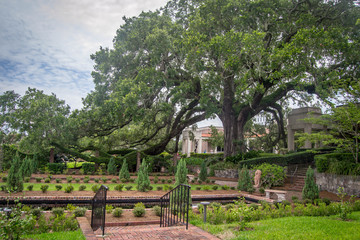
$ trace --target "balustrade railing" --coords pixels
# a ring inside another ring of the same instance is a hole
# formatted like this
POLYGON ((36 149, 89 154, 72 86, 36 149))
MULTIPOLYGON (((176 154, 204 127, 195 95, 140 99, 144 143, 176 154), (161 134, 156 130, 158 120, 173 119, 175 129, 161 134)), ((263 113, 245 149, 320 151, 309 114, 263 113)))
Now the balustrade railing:
POLYGON ((101 186, 95 195, 92 201, 92 205, 91 226, 94 232, 95 231, 99 228, 101 228, 103 234, 102 234, 104 237, 105 229, 105 224, 106 204, 106 198, 108 187, 101 185, 101 186))
POLYGON ((181 184, 170 191, 160 198, 161 208, 160 227, 166 227, 175 225, 180 223, 186 225, 186 229, 188 229, 189 212, 190 198, 191 198, 190 193, 190 186, 181 184))

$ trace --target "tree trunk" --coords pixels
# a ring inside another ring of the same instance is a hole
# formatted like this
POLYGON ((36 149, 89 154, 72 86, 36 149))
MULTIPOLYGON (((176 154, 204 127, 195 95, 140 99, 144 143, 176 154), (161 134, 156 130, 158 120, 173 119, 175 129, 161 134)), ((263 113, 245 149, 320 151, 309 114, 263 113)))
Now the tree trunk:
POLYGON ((178 155, 178 145, 180 137, 180 135, 177 135, 176 137, 175 148, 173 156, 173 165, 175 166, 177 165, 178 155))
POLYGON ((141 164, 141 156, 140 152, 137 152, 137 162, 136 167, 136 171, 137 173, 139 169, 141 164))
POLYGON ((50 151, 50 156, 49 161, 50 163, 54 163, 54 148, 51 148, 50 151))

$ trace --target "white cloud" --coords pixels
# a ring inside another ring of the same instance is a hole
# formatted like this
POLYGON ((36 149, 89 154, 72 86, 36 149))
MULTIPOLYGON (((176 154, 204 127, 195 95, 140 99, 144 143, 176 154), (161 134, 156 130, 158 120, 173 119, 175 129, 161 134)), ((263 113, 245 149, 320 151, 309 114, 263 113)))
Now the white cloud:
POLYGON ((0 92, 8 90, 14 90, 22 95, 28 87, 35 87, 47 93, 54 93, 74 108, 81 108, 81 99, 93 89, 91 74, 93 63, 90 59, 90 55, 98 50, 100 45, 106 47, 111 47, 113 37, 119 27, 123 23, 122 16, 136 16, 142 11, 154 10, 166 4, 165 0, 150 1, 142 0, 111 0, 95 1, 75 0, 49 1, 41 0, 35 1, 25 0, 1 1, 0 15, 0 62, 0 92))

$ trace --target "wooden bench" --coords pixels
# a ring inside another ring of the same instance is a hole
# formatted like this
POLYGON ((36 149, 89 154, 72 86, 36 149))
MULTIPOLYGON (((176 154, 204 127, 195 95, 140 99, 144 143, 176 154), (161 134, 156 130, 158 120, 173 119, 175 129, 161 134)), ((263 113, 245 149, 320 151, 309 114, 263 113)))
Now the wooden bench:
POLYGON ((278 190, 269 189, 265 189, 266 197, 267 198, 271 199, 270 198, 270 194, 273 193, 277 195, 278 201, 282 201, 286 200, 285 197, 286 191, 278 190))

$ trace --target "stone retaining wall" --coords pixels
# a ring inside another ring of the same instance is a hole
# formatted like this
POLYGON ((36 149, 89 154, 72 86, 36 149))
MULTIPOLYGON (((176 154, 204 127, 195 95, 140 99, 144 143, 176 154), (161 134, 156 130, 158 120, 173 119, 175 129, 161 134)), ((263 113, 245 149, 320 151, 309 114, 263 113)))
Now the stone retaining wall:
MULTIPOLYGON (((215 177, 228 178, 238 178, 238 170, 236 169, 227 169, 223 170, 214 170, 215 174, 215 177)), ((200 166, 195 166, 189 165, 187 167, 191 173, 195 173, 199 174, 200 172, 200 166)), ((207 168, 208 175, 210 172, 210 168, 207 168)))
POLYGON ((345 192, 349 195, 353 195, 358 196, 360 197, 360 176, 335 175, 333 174, 325 173, 321 173, 315 172, 316 182, 316 183, 319 187, 321 190, 325 190, 334 193, 338 193, 338 191, 337 191, 339 187, 343 187, 345 192))

